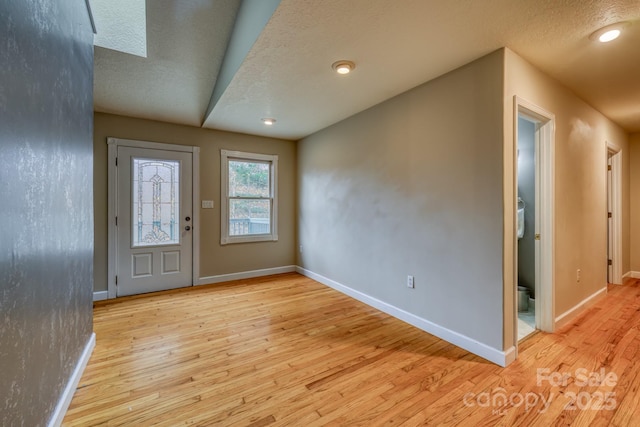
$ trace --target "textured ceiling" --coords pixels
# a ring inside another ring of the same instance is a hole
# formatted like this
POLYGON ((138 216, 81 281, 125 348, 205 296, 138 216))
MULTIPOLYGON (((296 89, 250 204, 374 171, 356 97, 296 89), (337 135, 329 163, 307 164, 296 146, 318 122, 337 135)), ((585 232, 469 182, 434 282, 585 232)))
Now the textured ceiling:
POLYGON ((604 25, 623 20, 640 21, 640 3, 636 0, 539 0, 535 1, 491 0, 448 0, 282 0, 280 4, 208 116, 204 117, 237 8, 238 2, 152 0, 147 4, 148 56, 147 60, 96 48, 96 110, 233 131, 293 139, 303 137, 502 47, 507 46, 565 85, 630 132, 640 132, 640 22, 630 25, 621 38, 607 45, 600 45, 588 40, 589 34, 604 25), (347 76, 337 76, 329 66, 338 59, 350 59, 357 63, 356 71, 347 76), (263 117, 275 117, 278 122, 272 127, 266 127, 259 121, 263 117))
POLYGON ((148 0, 147 5, 147 58, 130 55, 113 50, 95 47, 94 88, 94 109, 98 111, 197 126, 201 125, 213 90, 241 0, 148 0))
POLYGON ((89 0, 90 8, 96 30, 94 45, 139 56, 146 57, 147 44, 146 39, 146 5, 145 0, 89 0))

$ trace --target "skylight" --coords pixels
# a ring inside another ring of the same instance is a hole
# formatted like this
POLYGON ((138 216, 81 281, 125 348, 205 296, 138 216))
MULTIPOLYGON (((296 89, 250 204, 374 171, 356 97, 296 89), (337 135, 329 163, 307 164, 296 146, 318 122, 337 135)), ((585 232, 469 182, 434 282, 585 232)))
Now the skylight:
POLYGON ((145 0, 89 0, 96 28, 96 33, 94 37, 94 45, 142 57, 147 57, 146 27, 146 5, 145 0))

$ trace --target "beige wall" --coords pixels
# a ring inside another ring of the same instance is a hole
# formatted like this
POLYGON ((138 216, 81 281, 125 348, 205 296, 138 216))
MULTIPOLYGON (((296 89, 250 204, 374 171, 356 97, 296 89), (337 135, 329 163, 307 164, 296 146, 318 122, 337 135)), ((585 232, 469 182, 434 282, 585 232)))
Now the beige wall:
POLYGON ((200 198, 206 200, 214 200, 216 209, 200 209, 200 277, 204 277, 291 265, 295 265, 296 201, 296 146, 295 142, 198 128, 106 114, 96 113, 94 127, 94 182, 95 218, 94 291, 107 290, 107 137, 112 137, 195 146, 200 147, 200 198), (279 205, 278 210, 278 241, 227 245, 220 246, 220 149, 226 149, 279 155, 278 190, 279 205))
MULTIPOLYGON (((555 143, 555 196, 554 200, 555 240, 554 280, 555 286, 555 314, 556 318, 606 286, 607 233, 606 206, 606 174, 607 142, 615 144, 622 150, 623 162, 623 273, 629 270, 629 147, 627 134, 620 128, 556 81, 539 71, 512 51, 506 49, 504 114, 505 158, 505 229, 512 229, 514 216, 510 210, 515 204, 513 186, 508 180, 513 174, 513 153, 514 141, 513 128, 514 108, 513 99, 516 95, 554 114, 556 120, 555 143), (581 268, 581 282, 576 281, 576 270, 581 268)), ((505 283, 505 298, 512 301, 513 286, 512 271, 508 271, 514 256, 509 244, 505 244, 505 277, 511 278, 511 283, 505 283)), ((511 315, 505 312, 505 321, 511 315)))
POLYGON ((502 190, 503 51, 499 51, 376 106, 302 140, 298 147, 299 240, 303 250, 299 257, 299 265, 364 294, 476 341, 499 352, 503 351, 502 190), (406 288, 407 275, 415 275, 415 289, 406 288))
POLYGON ((629 268, 624 270, 624 272, 632 271, 633 272, 640 272, 640 132, 630 136, 630 191, 630 263, 629 268))

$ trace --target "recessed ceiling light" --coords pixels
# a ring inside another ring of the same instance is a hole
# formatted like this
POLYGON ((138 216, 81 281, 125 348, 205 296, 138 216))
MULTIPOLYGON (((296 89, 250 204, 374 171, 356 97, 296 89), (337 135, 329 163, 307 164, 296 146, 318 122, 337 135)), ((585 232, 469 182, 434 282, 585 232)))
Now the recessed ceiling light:
POLYGON ((272 118, 262 118, 262 122, 266 125, 268 126, 272 126, 276 121, 276 119, 272 118))
POLYGON ((614 40, 620 36, 621 32, 619 29, 614 29, 606 32, 599 36, 598 39, 601 42, 605 43, 614 40))
POLYGON ((340 61, 333 62, 332 67, 337 73, 342 74, 347 74, 354 70, 355 68, 355 63, 351 61, 345 60, 340 60, 340 61))
POLYGON ((606 43, 614 40, 619 37, 622 32, 622 30, 629 22, 620 22, 610 25, 606 26, 592 33, 589 37, 591 40, 598 41, 602 43, 606 43))

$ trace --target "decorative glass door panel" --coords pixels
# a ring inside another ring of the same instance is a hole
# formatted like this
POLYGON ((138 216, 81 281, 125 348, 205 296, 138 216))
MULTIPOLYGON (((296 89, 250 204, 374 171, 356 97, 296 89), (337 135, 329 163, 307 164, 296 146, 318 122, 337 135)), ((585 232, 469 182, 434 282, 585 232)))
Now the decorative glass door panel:
POLYGON ((133 157, 132 162, 132 242, 132 247, 164 245, 173 245, 179 243, 180 193, 180 165, 178 161, 137 158, 133 157))
POLYGON ((192 175, 192 153, 158 149, 119 146, 117 153, 118 158, 117 175, 117 231, 116 294, 120 296, 191 286, 193 282, 192 267, 193 222, 192 217, 193 202, 192 175))

